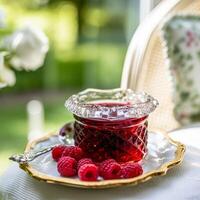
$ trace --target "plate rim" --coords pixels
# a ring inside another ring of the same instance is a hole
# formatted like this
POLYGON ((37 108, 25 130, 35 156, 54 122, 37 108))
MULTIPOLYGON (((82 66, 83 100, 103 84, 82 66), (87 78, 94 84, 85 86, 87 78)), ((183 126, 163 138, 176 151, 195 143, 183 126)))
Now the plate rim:
MULTIPOLYGON (((43 181, 49 183, 62 185, 74 187, 79 188, 87 188, 99 189, 116 187, 121 186, 132 185, 136 185, 140 183, 145 182, 155 177, 160 176, 166 175, 168 170, 178 165, 183 161, 184 155, 186 149, 185 145, 179 142, 172 139, 166 132, 159 130, 155 130, 153 131, 148 131, 154 134, 155 134, 159 133, 164 135, 170 143, 176 146, 175 157, 174 159, 169 161, 165 163, 158 169, 153 170, 147 173, 145 173, 137 177, 128 179, 122 179, 108 180, 98 181, 92 182, 82 181, 78 179, 63 177, 57 177, 45 174, 35 169, 27 163, 23 163, 19 164, 20 168, 24 170, 26 172, 32 177, 40 181, 43 181)), ((55 135, 56 137, 57 133, 55 132, 50 132, 44 136, 34 140, 26 145, 25 152, 27 152, 31 150, 37 143, 47 140, 51 137, 55 135)))

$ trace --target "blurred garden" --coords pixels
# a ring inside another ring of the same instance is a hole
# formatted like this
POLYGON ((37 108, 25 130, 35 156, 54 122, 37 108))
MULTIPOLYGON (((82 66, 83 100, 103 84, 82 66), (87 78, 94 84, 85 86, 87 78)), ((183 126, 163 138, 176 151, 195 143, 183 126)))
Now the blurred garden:
POLYGON ((33 99, 38 99, 43 103, 45 116, 45 132, 55 130, 61 127, 64 123, 73 117, 64 109, 64 102, 66 98, 73 93, 88 88, 114 88, 119 87, 124 58, 129 41, 138 23, 138 18, 139 0, 49 0, 0 0, 0 9, 3 14, 5 19, 4 26, 0 28, 0 36, 3 37, 26 25, 39 27, 47 36, 49 40, 49 50, 44 61, 44 65, 35 71, 30 72, 25 70, 15 71, 16 77, 16 82, 14 86, 1 88, 0 93, 0 173, 5 169, 9 162, 8 157, 13 153, 23 152, 25 146, 27 141, 28 129, 28 123, 26 106, 29 101, 33 99))

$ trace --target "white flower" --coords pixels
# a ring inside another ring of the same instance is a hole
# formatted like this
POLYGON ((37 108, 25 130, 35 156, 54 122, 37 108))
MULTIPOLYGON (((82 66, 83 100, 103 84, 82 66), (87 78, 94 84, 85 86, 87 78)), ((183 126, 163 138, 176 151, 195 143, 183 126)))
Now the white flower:
POLYGON ((5 26, 5 14, 4 10, 0 9, 0 28, 4 28, 5 26))
POLYGON ((49 48, 49 44, 47 36, 40 30, 32 27, 26 27, 22 29, 18 31, 17 31, 11 35, 6 37, 4 40, 4 46, 8 51, 12 53, 12 56, 10 62, 13 67, 18 70, 24 69, 28 71, 33 70, 35 70, 43 65, 46 54, 49 48))
POLYGON ((0 55, 0 88, 2 88, 8 86, 13 86, 15 84, 16 80, 15 73, 10 69, 6 67, 5 68, 4 61, 4 57, 2 53, 0 55))

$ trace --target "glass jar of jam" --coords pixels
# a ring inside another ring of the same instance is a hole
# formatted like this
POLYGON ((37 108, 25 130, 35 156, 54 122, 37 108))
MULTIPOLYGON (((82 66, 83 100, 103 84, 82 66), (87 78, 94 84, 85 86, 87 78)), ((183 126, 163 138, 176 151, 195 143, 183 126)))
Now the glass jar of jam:
POLYGON ((89 89, 72 96, 66 101, 65 105, 74 115, 75 120, 74 127, 74 137, 75 145, 81 147, 85 153, 86 157, 90 157, 96 162, 100 162, 106 159, 113 158, 119 162, 138 161, 142 159, 147 153, 148 124, 147 120, 150 113, 155 110, 158 104, 158 101, 146 93, 136 93, 129 89, 100 90, 94 89, 89 89))

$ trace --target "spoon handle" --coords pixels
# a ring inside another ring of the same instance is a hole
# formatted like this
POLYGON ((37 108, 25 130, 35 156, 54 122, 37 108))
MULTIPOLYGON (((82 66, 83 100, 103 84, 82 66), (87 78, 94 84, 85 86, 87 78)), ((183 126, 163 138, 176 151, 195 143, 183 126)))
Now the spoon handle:
POLYGON ((29 162, 33 160, 39 156, 46 153, 50 151, 56 146, 58 145, 52 145, 50 146, 49 146, 41 150, 37 151, 33 151, 27 152, 23 154, 15 154, 9 157, 10 160, 20 163, 20 164, 29 162))
POLYGON ((60 130, 58 136, 59 144, 55 144, 48 146, 47 147, 37 151, 32 151, 26 152, 23 154, 15 154, 9 157, 10 160, 17 162, 21 164, 23 163, 27 163, 33 160, 39 156, 46 153, 50 151, 56 146, 61 144, 64 145, 73 145, 73 143, 71 139, 73 136, 73 123, 66 123, 60 130))

